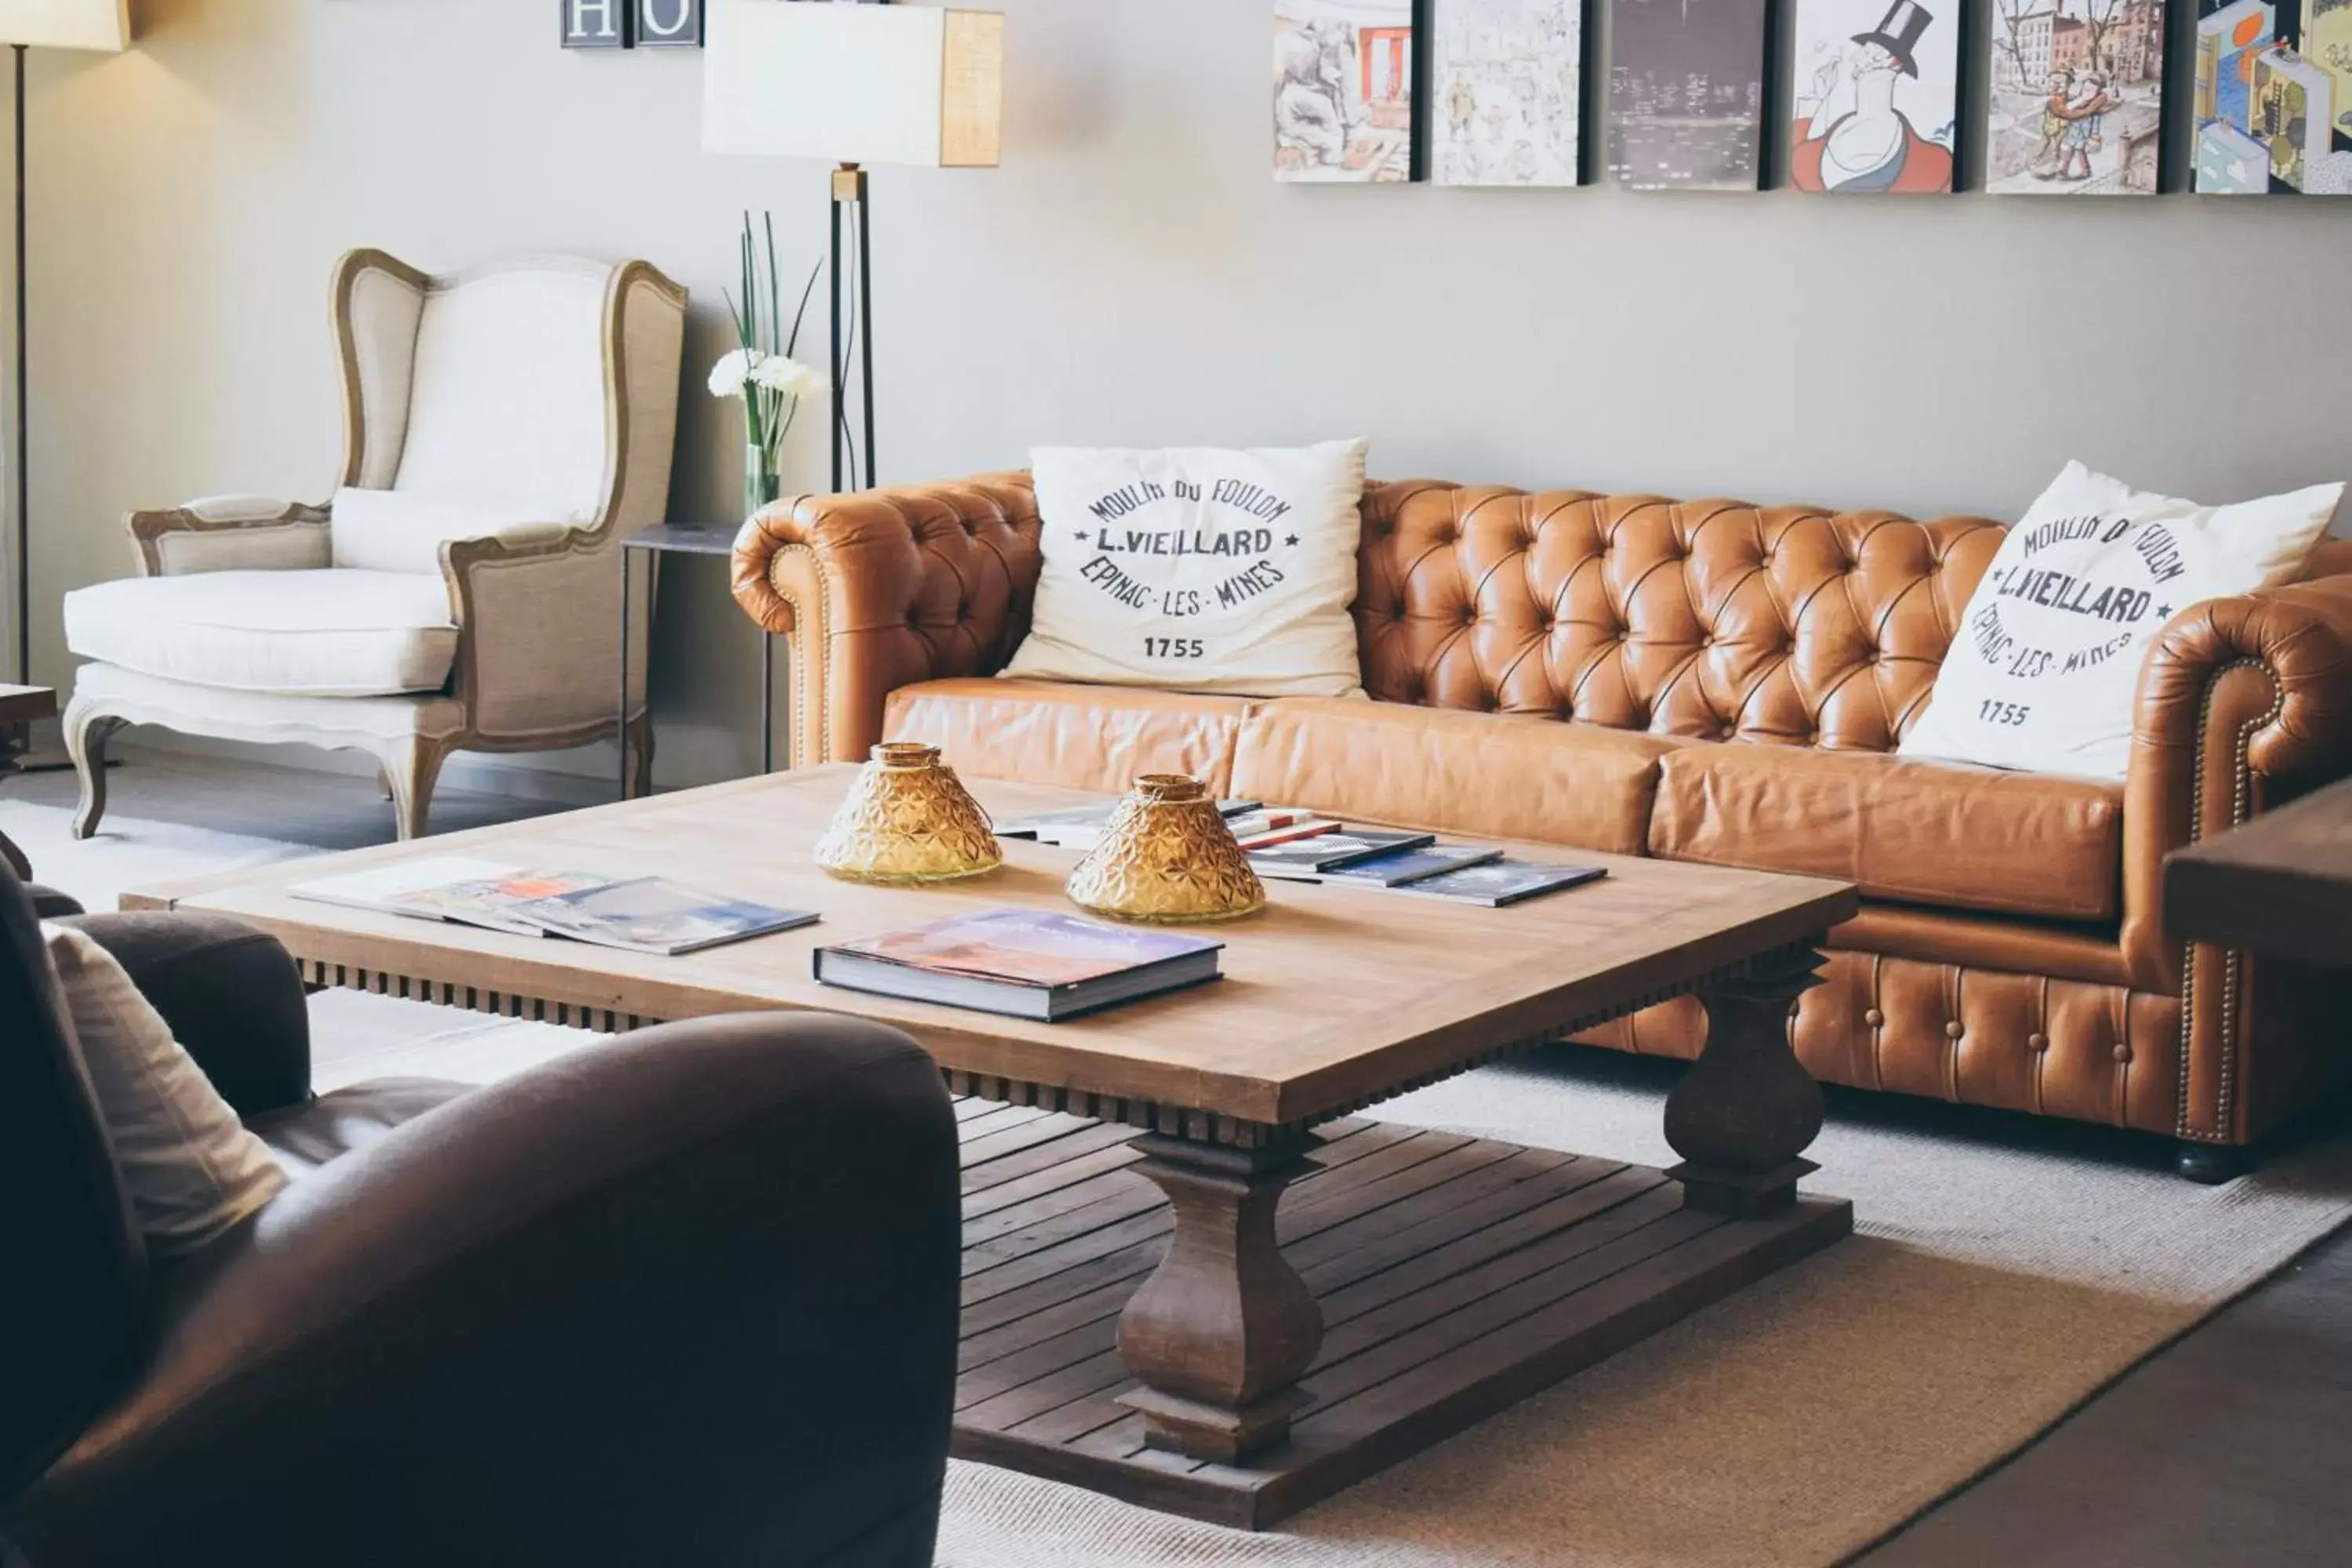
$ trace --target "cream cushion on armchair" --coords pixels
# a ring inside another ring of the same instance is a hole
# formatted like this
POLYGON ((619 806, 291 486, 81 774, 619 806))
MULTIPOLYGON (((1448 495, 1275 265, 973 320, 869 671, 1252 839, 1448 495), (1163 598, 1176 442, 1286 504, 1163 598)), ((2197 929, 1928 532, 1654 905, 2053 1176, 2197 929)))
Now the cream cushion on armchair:
POLYGON ((65 601, 66 639, 75 653, 143 674, 209 687, 313 696, 368 696, 439 690, 450 674, 458 637, 445 583, 438 574, 362 570, 227 571, 119 580, 74 592, 65 601))
MULTIPOLYGON (((643 788, 651 758, 641 658, 631 658, 628 690, 617 693, 624 536, 661 520, 667 509, 683 343, 686 294, 648 265, 534 257, 436 277, 374 251, 354 251, 337 268, 331 299, 344 392, 344 458, 331 503, 311 506, 252 496, 223 497, 129 519, 142 575, 69 594, 65 614, 69 648, 85 659, 64 724, 84 788, 75 832, 87 837, 104 811, 106 736, 129 722, 247 742, 295 742, 373 752, 390 786, 403 838, 421 834, 439 764, 451 752, 548 752, 619 739, 630 788, 643 788)), ((646 616, 632 608, 629 635, 641 640, 646 616)))

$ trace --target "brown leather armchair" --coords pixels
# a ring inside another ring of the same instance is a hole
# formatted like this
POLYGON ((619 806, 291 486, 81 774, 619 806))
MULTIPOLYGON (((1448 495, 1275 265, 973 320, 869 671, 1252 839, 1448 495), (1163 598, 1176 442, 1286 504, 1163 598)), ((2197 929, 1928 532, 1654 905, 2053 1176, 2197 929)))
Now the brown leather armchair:
POLYGON ((183 913, 89 916, 83 928, 117 955, 237 1110, 299 1174, 263 1211, 192 1258, 150 1267, 68 1036, 53 1009, 48 969, 26 889, 0 868, 0 1240, 9 1281, 0 1312, 0 1561, 52 1568, 188 1562, 279 1564, 740 1564, 919 1568, 930 1563, 949 1435, 958 1304, 958 1180, 953 1120, 935 1066, 897 1030, 840 1018, 751 1015, 651 1028, 486 1089, 406 1079, 312 1097, 304 997, 292 963, 273 940, 233 921, 183 913))

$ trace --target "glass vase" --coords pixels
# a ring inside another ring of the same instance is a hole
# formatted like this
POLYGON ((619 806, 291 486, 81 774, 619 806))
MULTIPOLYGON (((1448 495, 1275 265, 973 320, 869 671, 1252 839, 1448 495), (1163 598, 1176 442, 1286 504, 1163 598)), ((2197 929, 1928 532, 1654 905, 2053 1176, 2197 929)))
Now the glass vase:
POLYGON ((747 520, 780 498, 781 482, 777 466, 772 455, 763 447, 755 444, 747 444, 743 484, 744 514, 747 520))

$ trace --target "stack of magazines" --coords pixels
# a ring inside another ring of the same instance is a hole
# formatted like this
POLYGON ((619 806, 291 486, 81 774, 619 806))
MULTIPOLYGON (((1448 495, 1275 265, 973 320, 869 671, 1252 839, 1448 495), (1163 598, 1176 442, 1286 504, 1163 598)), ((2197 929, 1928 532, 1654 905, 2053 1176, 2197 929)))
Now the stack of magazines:
POLYGON ((618 879, 581 872, 535 869, 457 857, 443 856, 289 886, 291 897, 369 910, 456 922, 518 935, 564 937, 613 948, 667 956, 815 923, 818 914, 715 897, 658 878, 618 879))
MULTIPOLYGON (((1293 881, 1320 881, 1406 892, 1496 908, 1595 881, 1607 875, 1603 867, 1516 861, 1494 847, 1439 844, 1433 833, 1352 826, 1307 808, 1270 806, 1258 800, 1220 800, 1219 809, 1261 879, 1293 881)), ((1095 847, 1118 804, 1116 800, 1004 819, 994 828, 999 838, 1032 838, 1041 843, 1084 850, 1095 847)))

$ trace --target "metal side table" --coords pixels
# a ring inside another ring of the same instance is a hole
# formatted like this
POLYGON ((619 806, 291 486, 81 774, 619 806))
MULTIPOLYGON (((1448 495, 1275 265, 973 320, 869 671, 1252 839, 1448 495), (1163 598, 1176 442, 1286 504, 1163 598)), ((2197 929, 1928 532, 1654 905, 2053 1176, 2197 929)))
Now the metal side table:
MULTIPOLYGON (((646 616, 647 653, 647 727, 650 744, 652 634, 660 562, 665 555, 713 556, 731 561, 738 526, 659 525, 625 536, 620 554, 621 587, 618 706, 621 731, 626 733, 630 714, 631 616, 635 559, 640 552, 648 557, 646 616)), ((772 715, 773 637, 755 625, 760 642, 760 736, 761 773, 774 772, 774 733, 772 715)), ((624 746, 620 772, 621 799, 634 795, 627 747, 624 746)), ((646 790, 651 793, 650 766, 646 771, 646 790)))

